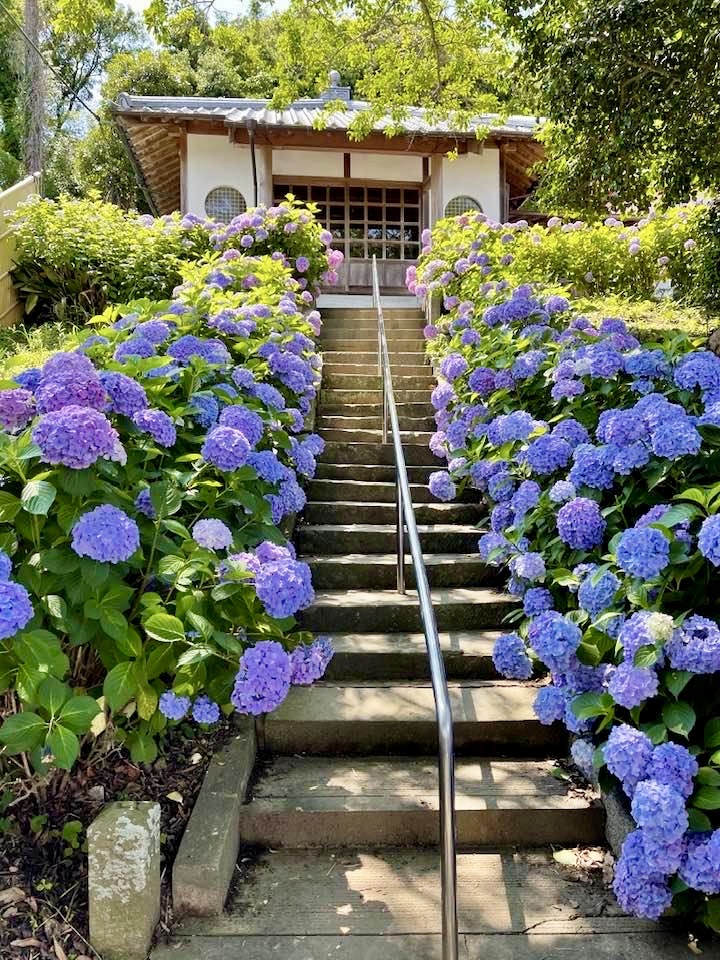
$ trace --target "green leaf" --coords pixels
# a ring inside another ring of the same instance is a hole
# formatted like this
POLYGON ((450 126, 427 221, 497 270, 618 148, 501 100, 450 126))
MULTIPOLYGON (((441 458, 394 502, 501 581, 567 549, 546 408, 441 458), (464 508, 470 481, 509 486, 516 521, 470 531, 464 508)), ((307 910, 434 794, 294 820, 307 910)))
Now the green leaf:
POLYGON ((698 772, 696 779, 699 784, 716 787, 720 787, 720 771, 717 770, 710 767, 701 767, 698 772))
POLYGON ((187 615, 187 619, 190 625, 201 634, 202 638, 207 640, 212 638, 215 628, 212 623, 202 616, 192 611, 188 611, 187 615))
POLYGON ((135 696, 139 716, 144 720, 149 720, 153 715, 157 708, 159 700, 158 694, 150 684, 144 682, 139 684, 135 696))
POLYGON ((124 635, 116 637, 116 642, 118 651, 129 657, 139 657, 142 653, 143 649, 142 640, 137 631, 126 623, 126 629, 124 635))
POLYGON ((61 769, 70 770, 79 754, 79 739, 70 729, 58 724, 49 732, 46 743, 54 756, 56 766, 61 769))
POLYGON ((63 683, 55 677, 50 676, 45 679, 38 688, 37 695, 37 704, 47 710, 52 716, 56 716, 60 711, 62 707, 71 695, 71 691, 68 685, 63 683))
POLYGON ((720 809, 720 788, 711 786, 701 786, 694 794, 691 801, 693 806, 703 810, 715 810, 720 809))
POLYGON ((143 627, 147 635, 157 640, 170 643, 185 640, 185 629, 183 623, 178 618, 168 614, 163 613, 159 614, 154 614, 144 621, 143 627))
POLYGON ((22 662, 32 666, 43 672, 60 678, 64 677, 69 668, 69 661, 67 656, 63 651, 58 639, 51 631, 41 630, 24 631, 23 633, 13 639, 13 653, 22 662))
POLYGON ((572 699, 572 709, 576 716, 581 719, 589 719, 599 716, 608 715, 611 711, 613 707, 613 702, 612 697, 608 694, 586 693, 572 699))
POLYGON ((61 468, 57 473, 57 481, 60 488, 70 496, 76 498, 86 497, 93 493, 97 488, 97 479, 92 470, 88 468, 80 470, 75 470, 67 468, 61 468))
POLYGON ((696 714, 692 707, 687 703, 683 701, 678 701, 673 703, 668 703, 663 707, 662 716, 664 722, 670 730, 688 739, 688 737, 696 722, 696 714))
POLYGON ((693 676, 693 672, 678 670, 668 670, 663 675, 663 681, 668 690, 671 692, 673 696, 678 697, 693 676))
POLYGON ((667 727, 662 723, 650 723, 646 724, 641 724, 640 729, 647 735, 654 745, 657 745, 665 741, 667 737, 667 727))
POLYGON ((696 808, 692 807, 688 810, 689 830, 701 832, 712 830, 712 825, 710 819, 701 811, 696 808))
POLYGON ((26 484, 21 493, 21 498, 22 508, 27 512, 33 515, 39 515, 46 516, 57 494, 56 488, 49 482, 42 480, 33 480, 26 484))
POLYGON ((73 551, 68 548, 59 547, 45 551, 42 555, 42 565, 50 572, 56 574, 65 574, 74 571, 79 566, 79 559, 73 551))
POLYGON ((195 645, 184 651, 177 660, 177 666, 180 667, 200 662, 214 655, 216 652, 214 648, 206 645, 195 645))
POLYGON ((58 718, 66 728, 77 734, 83 734, 89 730, 92 720, 100 711, 100 707, 95 699, 89 696, 76 696, 69 699, 63 706, 58 718))
POLYGON ((704 729, 704 745, 706 749, 714 749, 720 746, 720 717, 714 717, 707 722, 704 729))
POLYGON ((701 515, 702 511, 695 507, 689 505, 677 504, 672 506, 658 519, 657 523, 667 527, 672 527, 688 520, 692 520, 701 515))
POLYGON ((124 661, 114 666, 106 676, 103 687, 103 692, 110 707, 113 711, 120 710, 133 696, 137 687, 137 682, 135 678, 134 663, 130 661, 124 661))
POLYGON ((644 645, 639 648, 634 656, 633 663, 635 667, 649 667, 654 666, 658 659, 658 653, 656 647, 653 645, 644 645))
POLYGON ((31 712, 25 712, 9 716, 0 727, 0 740, 6 747, 9 754, 14 754, 34 750, 43 740, 49 724, 36 714, 31 712))
POLYGON ((707 505, 707 499, 706 492, 699 488, 695 487, 693 488, 689 488, 674 497, 673 500, 687 500, 696 503, 705 508, 707 505))
POLYGON ((100 624, 104 632, 109 636, 119 642, 125 639, 127 635, 129 625, 124 615, 118 610, 110 608, 101 610, 100 619, 100 624))
POLYGON ((157 757, 157 747, 153 738, 148 734, 135 731, 128 736, 127 745, 129 747, 131 758, 134 763, 144 763, 149 764, 154 762, 157 757))
POLYGON ((5 491, 0 491, 0 522, 5 522, 12 523, 20 510, 22 506, 21 501, 15 496, 5 491))
POLYGON ((100 620, 103 612, 101 605, 96 599, 88 599, 83 606, 83 613, 85 618, 93 620, 100 620))

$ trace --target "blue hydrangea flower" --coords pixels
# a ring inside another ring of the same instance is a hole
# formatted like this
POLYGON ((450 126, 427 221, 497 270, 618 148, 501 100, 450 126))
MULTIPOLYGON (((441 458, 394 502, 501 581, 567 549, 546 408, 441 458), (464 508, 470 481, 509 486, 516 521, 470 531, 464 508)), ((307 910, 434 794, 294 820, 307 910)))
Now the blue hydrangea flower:
POLYGON ((39 384, 42 376, 42 371, 38 368, 30 368, 17 374, 12 378, 19 386, 33 393, 39 384))
POLYGON ((217 723, 220 718, 220 708, 218 704, 210 699, 208 696, 203 694, 197 697, 194 702, 192 708, 192 715, 194 720, 199 723, 211 725, 217 723))
POLYGON ((456 495, 456 488, 449 474, 445 471, 436 471, 431 474, 429 478, 428 487, 433 496, 442 501, 452 501, 456 495))
POLYGON ((613 890, 622 909, 628 913, 654 920, 658 920, 670 905, 672 900, 672 894, 662 872, 654 868, 648 860, 642 840, 642 832, 638 830, 628 835, 623 845, 621 855, 616 865, 613 883, 613 890))
POLYGON ((191 334, 187 334, 181 337, 168 347, 167 353, 178 362, 184 364, 190 363, 193 358, 199 358, 210 364, 225 364, 230 362, 231 356, 224 343, 216 338, 203 339, 191 334))
POLYGON ((115 564, 129 560, 141 544, 138 525, 120 509, 108 504, 99 506, 88 512, 84 513, 71 529, 72 537, 71 546, 75 553, 81 557, 86 556, 97 561, 115 564))
POLYGON ((647 611, 638 611, 628 618, 623 624, 619 632, 618 638, 623 649, 625 660, 632 663, 638 650, 644 646, 652 646, 657 648, 665 643, 672 637, 674 630, 674 622, 671 616, 647 611))
POLYGON ((531 441, 522 458, 526 461, 533 473, 542 476, 550 474, 567 466, 572 455, 572 448, 568 442, 551 434, 545 434, 531 441))
POLYGON ((572 500, 562 506, 558 512, 556 520, 558 533, 561 539, 573 549, 589 550, 601 544, 605 536, 606 523, 601 513, 599 505, 595 501, 580 497, 572 500))
POLYGON ((540 487, 535 481, 527 480, 522 482, 514 494, 510 502, 510 506, 513 512, 515 525, 522 523, 527 513, 535 507, 539 501, 541 493, 540 487))
POLYGON ((603 611, 611 607, 615 596, 620 586, 620 581, 611 571, 605 571, 598 576, 592 572, 583 579, 578 591, 578 601, 581 607, 588 612, 593 619, 598 617, 603 611))
POLYGON ((287 407, 285 399, 280 392, 270 384, 262 383, 256 385, 252 391, 254 396, 261 400, 266 406, 276 410, 283 410, 287 407))
POLYGON ((231 378, 236 386, 241 389, 249 390, 257 386, 252 371, 244 367, 235 367, 231 374, 231 378))
POLYGON ((684 390, 692 390, 698 387, 704 392, 718 392, 720 388, 720 358, 710 351, 705 350, 686 354, 682 357, 675 370, 674 379, 677 386, 684 390))
POLYGON ((488 424, 487 433, 488 440, 495 445, 499 446, 507 442, 526 439, 533 431, 535 427, 535 422, 532 416, 526 412, 521 410, 506 414, 502 414, 496 417, 488 424))
POLYGON ((573 418, 565 418, 554 426, 552 432, 552 436, 556 439, 564 440, 574 449, 581 444, 589 442, 589 435, 587 430, 578 421, 573 418))
POLYGON ((225 472, 234 471, 244 465, 250 452, 250 445, 244 434, 231 427, 219 426, 210 431, 201 449, 201 453, 204 459, 225 472))
POLYGON ((431 404, 435 410, 440 410, 446 408, 450 403, 456 399, 455 391, 449 383, 442 381, 433 390, 431 394, 431 404))
POLYGON ((190 708, 190 698, 186 696, 179 696, 171 690, 167 690, 160 696, 159 703, 159 710, 166 718, 174 721, 178 721, 184 718, 190 708))
POLYGON ((456 354, 449 354, 442 359, 440 366, 440 373, 448 382, 452 382, 466 372, 468 368, 468 362, 462 354, 454 353, 456 354))
POLYGON ((153 344, 158 345, 164 342, 170 337, 172 330, 170 324, 159 320, 150 320, 139 324, 135 327, 134 334, 153 344))
POLYGON ((14 433, 25 428, 35 416, 36 407, 34 395, 28 390, 20 388, 0 391, 0 427, 10 432, 14 433))
POLYGON ((280 619, 293 615, 311 604, 314 598, 309 565, 289 557, 262 564, 255 578, 256 592, 269 616, 280 619))
POLYGON ((544 725, 550 725, 555 722, 562 720, 565 716, 566 704, 566 697, 562 690, 555 686, 552 685, 543 687, 539 690, 535 700, 533 709, 540 723, 544 725))
POLYGON ((309 645, 300 644, 290 653, 291 669, 291 684, 296 685, 310 685, 324 676, 328 665, 334 655, 334 651, 329 637, 318 637, 309 645))
POLYGON ((631 813, 638 826, 649 836, 660 842, 671 842, 682 837, 688 827, 688 817, 685 805, 685 798, 668 784, 646 779, 638 783, 633 794, 631 806, 631 813))
POLYGON ((652 449, 656 456, 674 460, 690 454, 696 454, 702 445, 702 437, 687 416, 682 417, 676 417, 662 422, 655 427, 651 436, 651 443, 652 449))
POLYGON ((288 468, 281 464, 274 451, 262 451, 258 452, 252 451, 247 459, 247 464, 253 468, 264 481, 271 483, 276 483, 288 477, 288 468))
POLYGON ((551 501, 555 503, 564 503, 576 497, 576 488, 570 481, 564 480, 557 480, 550 489, 548 495, 551 501))
MULTIPOLYGON (((496 376, 495 371, 487 367, 480 367, 474 368, 468 379, 468 384, 472 392, 484 397, 492 393, 496 388, 496 376)), ((437 406, 434 402, 432 406, 437 406)))
POLYGON ((0 550, 0 582, 5 582, 9 580, 12 573, 12 562, 9 556, 4 551, 0 550))
POLYGON ((716 567, 720 567, 720 513, 706 518, 702 524, 698 538, 698 546, 700 553, 716 567))
POLYGON ((537 553, 529 552, 516 555, 510 562, 510 570, 514 577, 527 581, 535 581, 544 579, 546 572, 545 561, 541 554, 537 553))
POLYGON ((505 470, 499 470, 492 475, 488 480, 487 486, 490 497, 497 502, 510 501, 515 491, 515 484, 513 479, 509 472, 505 470))
POLYGON ((231 696, 231 702, 238 712, 256 716, 274 711, 285 699, 290 689, 292 669, 289 655, 278 641, 261 641, 245 651, 240 659, 239 669, 231 696))
POLYGON ((543 587, 532 587, 526 591, 523 597, 523 610, 527 617, 534 617, 542 613, 553 609, 553 599, 552 595, 548 589, 543 587))
POLYGON ((233 537, 232 532, 221 520, 210 518, 198 520, 195 524, 192 529, 193 538, 198 545, 211 550, 226 549, 231 545, 233 537))
POLYGON ((114 353, 114 359, 121 363, 125 363, 132 359, 148 359, 156 354, 156 346, 151 342, 140 337, 131 337, 118 345, 114 353))
POLYGON ((486 533, 478 540, 478 547, 481 558, 488 563, 494 566, 501 566, 514 550, 513 544, 507 538, 500 534, 492 533, 486 533))
POLYGON ((34 615, 34 611, 28 591, 20 584, 4 579, 0 584, 0 640, 10 638, 26 627, 34 615))
POLYGON ((156 519, 157 515, 151 499, 150 490, 147 488, 143 488, 136 497, 135 506, 138 511, 150 519, 156 519))
POLYGON ((686 799, 690 797, 694 789, 694 781, 699 769, 698 762, 685 746, 672 742, 667 742, 655 747, 647 771, 647 779, 652 780, 669 785, 686 799))
POLYGON ((220 414, 219 425, 230 427, 243 433, 251 446, 257 445, 264 435, 265 424, 261 416, 256 412, 241 404, 234 404, 224 408, 220 414))
POLYGON ((679 877, 692 889, 697 890, 708 895, 717 895, 720 891, 720 831, 692 834, 688 837, 687 846, 684 858, 679 870, 679 877))
POLYGON ((43 461, 55 465, 61 464, 72 469, 84 469, 94 464, 101 457, 112 459, 122 451, 118 434, 104 415, 98 411, 87 407, 68 406, 42 416, 32 433, 32 438, 41 450, 43 461))
POLYGON ((688 670, 694 673, 705 674, 714 673, 720 670, 720 630, 716 622, 698 615, 694 615, 687 618, 679 628, 675 630, 671 638, 666 645, 666 651, 673 669, 688 670))
POLYGON ((133 422, 141 431, 150 435, 158 445, 167 448, 172 447, 176 441, 176 429, 172 420, 168 414, 163 411, 155 409, 144 409, 137 412, 132 418, 133 422))
POLYGON ((657 694, 659 681, 656 673, 651 669, 644 667, 636 667, 632 663, 624 661, 615 668, 608 682, 608 691, 615 701, 622 706, 631 709, 638 706, 645 700, 651 698, 657 694))
POLYGON ((527 654, 523 640, 515 633, 508 633, 499 637, 494 646, 492 658, 496 669, 502 676, 514 679, 529 679, 532 675, 533 670, 531 661, 527 654))
POLYGON ((645 779, 653 753, 653 744, 646 734, 626 724, 621 724, 613 728, 604 746, 604 759, 609 771, 620 780, 627 795, 631 798, 638 783, 645 779))
POLYGON ((604 446, 595 446, 591 444, 580 444, 575 449, 573 455, 573 465, 570 471, 569 478, 576 487, 585 486, 598 490, 611 489, 614 483, 613 462, 616 451, 616 447, 604 446))
POLYGON ((533 619, 528 630, 528 637, 530 644, 540 659, 553 671, 561 672, 569 667, 573 662, 575 653, 582 639, 582 633, 578 626, 568 619, 555 611, 546 611, 533 619))
POLYGON ((621 569, 633 576, 646 580, 651 580, 658 576, 669 563, 670 544, 664 534, 658 529, 651 527, 644 528, 631 528, 623 532, 618 543, 616 552, 617 562, 621 569))
POLYGON ((206 394, 194 394, 191 399, 190 405, 193 412, 193 416, 199 427, 206 430, 212 428, 217 422, 220 410, 220 406, 217 399, 214 396, 206 394))

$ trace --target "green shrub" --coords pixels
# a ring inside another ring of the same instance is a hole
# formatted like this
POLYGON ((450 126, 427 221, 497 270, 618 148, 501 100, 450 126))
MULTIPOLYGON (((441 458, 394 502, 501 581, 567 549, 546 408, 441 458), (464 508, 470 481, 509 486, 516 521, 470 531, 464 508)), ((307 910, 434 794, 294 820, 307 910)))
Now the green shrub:
MULTIPOLYGON (((311 298, 281 258, 215 255, 198 265, 187 265, 175 300, 138 300, 124 308, 109 307, 93 321, 95 332, 75 334, 42 370, 29 370, 0 385, 0 551, 0 696, 8 707, 0 732, 7 754, 27 753, 36 772, 72 767, 84 738, 110 724, 137 762, 154 759, 157 739, 169 721, 193 709, 197 723, 217 708, 267 712, 288 692, 288 652, 313 639, 298 628, 294 614, 312 600, 309 569, 289 554, 279 525, 305 502, 297 477, 311 475, 323 441, 313 436, 297 439, 319 381, 313 337, 319 330, 318 315, 304 309, 311 298), (260 678, 275 690, 273 701, 247 698, 251 675, 238 676, 238 663, 249 649, 271 650, 260 678), (196 524, 212 518, 219 541, 212 545, 196 524)), ((328 650, 312 648, 314 660, 298 678, 307 683, 319 675, 328 650)), ((316 231, 315 265, 329 259, 316 231)))

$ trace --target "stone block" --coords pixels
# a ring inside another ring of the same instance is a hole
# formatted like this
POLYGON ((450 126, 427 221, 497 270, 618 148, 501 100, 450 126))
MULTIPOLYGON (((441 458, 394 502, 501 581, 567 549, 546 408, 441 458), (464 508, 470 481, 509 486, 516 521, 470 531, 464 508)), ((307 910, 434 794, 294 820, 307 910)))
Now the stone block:
POLYGON ((94 949, 106 960, 146 960, 160 912, 160 806, 153 802, 122 801, 109 804, 88 828, 89 937, 94 949))
POLYGON ((248 783, 253 770, 256 753, 255 727, 250 719, 239 724, 239 733, 211 762, 177 854, 173 870, 173 902, 175 913, 199 916, 213 916, 222 912, 237 859, 240 841, 239 827, 241 806, 245 802, 248 783))
POLYGON ((602 791, 602 800, 605 808, 606 818, 606 826, 605 830, 608 843, 615 857, 619 857, 624 842, 629 833, 636 829, 636 825, 630 813, 627 800, 621 790, 614 788, 609 791, 602 791))

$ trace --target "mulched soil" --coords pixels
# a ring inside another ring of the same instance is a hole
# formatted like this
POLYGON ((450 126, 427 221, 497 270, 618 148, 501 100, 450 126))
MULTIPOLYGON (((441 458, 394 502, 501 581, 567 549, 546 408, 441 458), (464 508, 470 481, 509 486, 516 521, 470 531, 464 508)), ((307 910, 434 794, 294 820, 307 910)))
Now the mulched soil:
POLYGON ((98 956, 87 941, 87 858, 84 849, 86 828, 111 800, 157 800, 161 806, 163 906, 159 933, 168 932, 172 923, 170 888, 172 863, 213 751, 229 739, 234 729, 231 723, 223 723, 209 733, 187 739, 178 728, 166 737, 161 756, 150 766, 133 764, 121 747, 112 747, 101 753, 97 751, 80 761, 70 774, 56 772, 39 795, 26 793, 26 783, 0 784, 0 959, 5 960, 97 960, 98 956), (62 835, 63 827, 74 820, 83 824, 75 850, 62 835))

